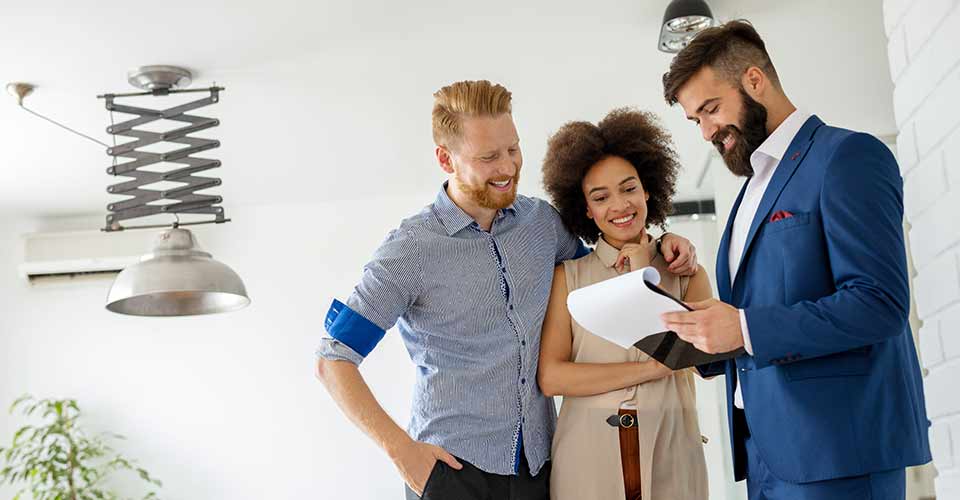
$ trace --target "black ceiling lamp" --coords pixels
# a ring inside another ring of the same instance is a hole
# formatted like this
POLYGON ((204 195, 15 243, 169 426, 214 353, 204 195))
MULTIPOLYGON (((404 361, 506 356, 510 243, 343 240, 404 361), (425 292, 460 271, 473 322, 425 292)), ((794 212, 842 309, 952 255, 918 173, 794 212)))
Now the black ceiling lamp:
POLYGON ((710 27, 714 24, 714 17, 707 3, 702 0, 672 0, 665 10, 658 45, 659 50, 670 53, 676 53, 683 49, 700 31, 710 27))

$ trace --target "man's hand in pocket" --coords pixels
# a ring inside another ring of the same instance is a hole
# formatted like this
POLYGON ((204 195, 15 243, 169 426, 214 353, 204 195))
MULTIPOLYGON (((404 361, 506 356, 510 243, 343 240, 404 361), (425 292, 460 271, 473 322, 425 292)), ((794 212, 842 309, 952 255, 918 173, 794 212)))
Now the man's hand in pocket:
POLYGON ((440 447, 430 444, 412 440, 403 446, 391 457, 401 476, 406 483, 417 495, 421 496, 432 471, 438 461, 442 461, 455 470, 459 470, 463 467, 455 457, 440 447))

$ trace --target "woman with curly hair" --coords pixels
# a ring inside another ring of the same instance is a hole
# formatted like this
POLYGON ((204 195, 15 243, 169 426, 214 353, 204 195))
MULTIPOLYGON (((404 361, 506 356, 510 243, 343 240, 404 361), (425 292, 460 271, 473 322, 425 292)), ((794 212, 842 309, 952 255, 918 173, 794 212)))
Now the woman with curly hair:
POLYGON ((551 499, 674 499, 695 500, 707 498, 706 468, 698 422, 692 368, 674 372, 636 348, 625 349, 588 332, 571 318, 565 301, 571 291, 652 265, 661 275, 661 287, 685 301, 700 301, 711 297, 710 282, 702 266, 691 278, 672 274, 647 229, 652 226, 663 226, 672 208, 671 200, 679 166, 668 134, 659 127, 653 114, 627 109, 614 110, 596 125, 585 122, 569 122, 550 138, 543 170, 545 187, 568 229, 590 243, 596 243, 595 252, 556 267, 542 334, 538 381, 543 394, 564 396, 553 444, 551 488, 551 499))

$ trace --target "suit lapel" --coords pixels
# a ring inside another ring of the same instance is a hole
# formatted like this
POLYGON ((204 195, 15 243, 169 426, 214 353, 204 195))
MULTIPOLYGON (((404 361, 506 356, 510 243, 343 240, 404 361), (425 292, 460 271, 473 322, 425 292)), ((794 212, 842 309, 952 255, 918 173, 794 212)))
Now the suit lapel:
POLYGON ((718 251, 716 265, 717 286, 720 299, 725 302, 729 302, 731 290, 731 281, 729 265, 729 250, 730 242, 734 220, 743 198, 749 179, 747 179, 743 184, 736 200, 732 207, 726 223, 726 227, 723 234, 718 251))
POLYGON ((786 185, 804 159, 813 141, 813 134, 823 123, 817 116, 811 116, 796 135, 778 165, 764 193, 752 222, 746 239, 737 274, 734 280, 734 286, 737 280, 743 273, 751 246, 760 227, 767 218, 775 203, 786 185))

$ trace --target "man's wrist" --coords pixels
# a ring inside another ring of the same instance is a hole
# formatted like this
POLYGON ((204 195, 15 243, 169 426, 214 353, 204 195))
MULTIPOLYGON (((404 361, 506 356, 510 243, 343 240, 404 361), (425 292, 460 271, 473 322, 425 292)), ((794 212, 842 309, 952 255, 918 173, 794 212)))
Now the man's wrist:
POLYGON ((657 254, 662 255, 663 255, 661 250, 662 240, 669 234, 671 234, 669 232, 665 232, 659 236, 655 241, 657 254))
POLYGON ((384 441, 384 450, 391 459, 394 460, 400 455, 403 450, 413 442, 412 438, 405 432, 399 429, 399 432, 384 441))

